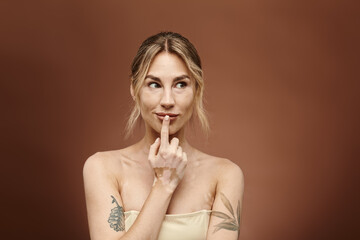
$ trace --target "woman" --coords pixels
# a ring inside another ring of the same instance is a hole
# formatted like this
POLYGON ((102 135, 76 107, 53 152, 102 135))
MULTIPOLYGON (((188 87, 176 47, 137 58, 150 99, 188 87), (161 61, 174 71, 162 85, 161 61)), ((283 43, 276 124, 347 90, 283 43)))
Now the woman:
POLYGON ((145 126, 145 136, 137 143, 124 149, 97 153, 90 157, 84 165, 84 178, 88 216, 91 239, 95 240, 140 239, 197 239, 230 239, 238 239, 244 182, 241 169, 229 160, 208 155, 192 147, 186 140, 184 136, 185 127, 194 115, 198 118, 204 130, 208 131, 208 122, 203 110, 202 98, 204 89, 200 59, 194 46, 185 38, 179 34, 170 32, 163 32, 145 39, 133 61, 130 91, 135 103, 134 108, 128 122, 127 131, 130 132, 138 118, 143 119, 145 126))

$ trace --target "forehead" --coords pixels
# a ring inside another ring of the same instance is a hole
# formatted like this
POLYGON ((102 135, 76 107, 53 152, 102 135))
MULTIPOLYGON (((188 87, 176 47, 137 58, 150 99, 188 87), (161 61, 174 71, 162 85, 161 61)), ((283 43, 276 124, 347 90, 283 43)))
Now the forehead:
POLYGON ((150 65, 148 72, 149 75, 153 75, 160 78, 169 78, 176 77, 182 75, 189 75, 189 72, 187 67, 184 62, 180 57, 175 54, 173 54, 166 52, 162 52, 157 55, 154 58, 151 64, 150 65))

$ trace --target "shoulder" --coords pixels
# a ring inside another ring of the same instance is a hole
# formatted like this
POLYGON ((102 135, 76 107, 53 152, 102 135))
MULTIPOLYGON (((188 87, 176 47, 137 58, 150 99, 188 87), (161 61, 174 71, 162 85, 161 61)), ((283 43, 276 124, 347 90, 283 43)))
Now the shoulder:
POLYGON ((218 170, 219 168, 218 177, 219 181, 243 181, 244 177, 242 169, 236 164, 230 160, 225 158, 219 158, 218 161, 218 170))
POLYGON ((213 156, 203 153, 201 153, 201 157, 204 163, 205 162, 210 166, 208 167, 214 171, 215 172, 213 172, 216 177, 218 181, 236 181, 242 183, 243 183, 244 179, 244 177, 242 169, 235 163, 229 159, 220 157, 213 156))
POLYGON ((217 178, 216 191, 235 195, 241 197, 244 191, 244 175, 242 169, 236 164, 230 160, 225 158, 219 158, 217 159, 218 165, 216 172, 217 170, 217 178))
POLYGON ((87 159, 84 164, 84 170, 89 170, 93 168, 98 168, 102 169, 112 162, 113 158, 113 154, 110 154, 114 151, 106 151, 104 152, 97 152, 89 157, 87 159))
POLYGON ((209 163, 210 164, 212 169, 214 169, 217 179, 218 183, 225 183, 225 184, 230 182, 233 183, 238 183, 239 185, 243 185, 244 179, 244 175, 242 169, 235 163, 229 159, 225 158, 207 155, 206 158, 209 163))
POLYGON ((209 174, 213 176, 216 183, 215 188, 215 193, 222 193, 229 197, 233 199, 242 199, 244 191, 244 175, 242 169, 235 163, 229 159, 218 157, 207 155, 204 162, 208 162, 210 171, 209 170, 209 174))
POLYGON ((121 150, 117 150, 98 152, 88 157, 84 164, 83 169, 83 173, 85 177, 85 175, 102 174, 110 175, 113 171, 115 169, 119 170, 117 169, 120 167, 124 157, 124 149, 119 149, 121 150))
POLYGON ((212 168, 216 169, 219 173, 229 174, 230 173, 237 175, 243 175, 243 173, 240 167, 235 163, 229 159, 215 156, 209 155, 205 153, 199 151, 199 155, 200 155, 199 159, 209 164, 212 168))

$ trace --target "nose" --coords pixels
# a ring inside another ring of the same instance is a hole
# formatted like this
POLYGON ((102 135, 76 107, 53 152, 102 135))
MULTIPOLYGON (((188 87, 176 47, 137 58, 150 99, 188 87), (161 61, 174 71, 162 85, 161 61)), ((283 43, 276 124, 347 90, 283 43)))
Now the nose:
POLYGON ((160 104, 163 108, 168 109, 172 108, 175 104, 174 97, 173 99, 172 91, 170 89, 166 89, 166 87, 163 92, 163 95, 161 99, 160 104))

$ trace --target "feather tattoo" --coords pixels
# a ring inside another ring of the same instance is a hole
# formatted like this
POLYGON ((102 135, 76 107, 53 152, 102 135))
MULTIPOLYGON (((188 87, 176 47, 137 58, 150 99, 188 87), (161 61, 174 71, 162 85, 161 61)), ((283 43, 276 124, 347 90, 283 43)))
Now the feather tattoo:
POLYGON ((114 229, 116 232, 125 230, 124 212, 123 207, 120 206, 114 197, 111 194, 112 200, 113 198, 112 203, 115 203, 116 205, 117 206, 110 210, 112 211, 111 212, 108 221, 109 224, 110 222, 110 227, 114 229))

